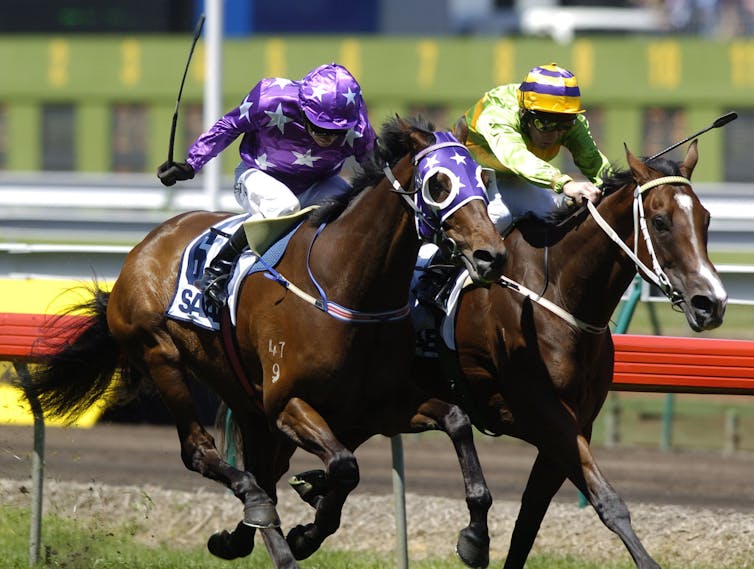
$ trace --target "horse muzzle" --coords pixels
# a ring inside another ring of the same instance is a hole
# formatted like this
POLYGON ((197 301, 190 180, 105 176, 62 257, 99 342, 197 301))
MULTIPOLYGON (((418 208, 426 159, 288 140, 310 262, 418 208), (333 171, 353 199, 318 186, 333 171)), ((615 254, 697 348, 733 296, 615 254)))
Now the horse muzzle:
POLYGON ((496 248, 481 248, 474 250, 470 258, 466 255, 463 255, 463 259, 472 281, 476 284, 489 284, 497 280, 502 274, 507 258, 507 252, 503 246, 496 248))
POLYGON ((727 297, 721 298, 712 297, 707 295, 698 294, 692 296, 688 301, 684 300, 682 304, 683 311, 689 325, 695 332, 700 332, 717 328, 722 324, 727 304, 727 297))

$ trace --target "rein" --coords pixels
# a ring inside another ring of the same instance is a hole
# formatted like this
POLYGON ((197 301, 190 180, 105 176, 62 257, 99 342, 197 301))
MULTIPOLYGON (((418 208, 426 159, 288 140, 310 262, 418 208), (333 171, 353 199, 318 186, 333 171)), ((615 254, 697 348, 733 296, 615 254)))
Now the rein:
MULTIPOLYGON (((665 176, 637 186, 634 192, 633 208, 634 230, 634 247, 633 251, 623 242, 611 226, 599 213, 596 207, 588 201, 586 206, 598 225, 606 234, 615 243, 634 261, 637 271, 641 271, 650 281, 658 287, 669 300, 674 307, 683 301, 682 296, 674 290, 667 276, 662 269, 655 253, 648 230, 641 194, 655 187, 665 184, 681 184, 691 186, 691 181, 681 176, 665 176), (640 230, 652 261, 652 269, 650 269, 638 258, 639 230, 640 230)), ((596 326, 578 319, 564 309, 509 278, 501 276, 499 282, 501 286, 512 290, 531 300, 559 317, 572 326, 588 333, 599 334, 607 330, 608 326, 596 326)))
MULTIPOLYGON (((379 312, 362 312, 345 307, 327 298, 326 293, 312 272, 310 260, 313 247, 315 242, 327 225, 322 223, 318 228, 309 246, 307 257, 307 270, 311 281, 319 293, 319 298, 314 297, 301 289, 291 282, 270 265, 265 263, 265 277, 273 280, 309 304, 336 319, 352 323, 380 323, 400 320, 409 316, 411 312, 411 307, 408 303, 400 308, 379 312)), ((416 194, 418 190, 409 191, 405 190, 392 172, 387 163, 383 168, 383 172, 395 191, 406 201, 414 213, 415 217, 420 218, 432 229, 434 235, 438 235, 442 233, 427 215, 423 213, 410 197, 416 194)), ((413 157, 412 162, 416 168, 420 161, 430 153, 440 149, 454 146, 466 149, 464 145, 457 142, 441 142, 427 147, 413 157)), ((260 258, 258 262, 265 262, 260 258)))
POLYGON ((409 304, 397 309, 380 312, 363 312, 347 308, 328 299, 324 290, 316 279, 311 270, 310 257, 314 243, 326 226, 323 222, 318 228, 309 246, 307 257, 307 269, 310 279, 320 294, 320 298, 315 298, 292 283, 271 266, 266 266, 265 277, 273 280, 303 300, 325 313, 339 320, 354 323, 376 323, 400 320, 410 315, 411 308, 409 304))

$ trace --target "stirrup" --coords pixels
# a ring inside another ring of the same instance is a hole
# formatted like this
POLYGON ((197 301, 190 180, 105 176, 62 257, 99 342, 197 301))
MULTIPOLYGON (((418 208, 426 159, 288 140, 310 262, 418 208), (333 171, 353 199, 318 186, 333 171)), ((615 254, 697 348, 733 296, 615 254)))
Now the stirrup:
POLYGON ((225 284, 229 276, 225 274, 212 279, 204 288, 196 287, 203 292, 204 298, 211 302, 219 308, 221 308, 227 303, 228 297, 226 290, 225 284))

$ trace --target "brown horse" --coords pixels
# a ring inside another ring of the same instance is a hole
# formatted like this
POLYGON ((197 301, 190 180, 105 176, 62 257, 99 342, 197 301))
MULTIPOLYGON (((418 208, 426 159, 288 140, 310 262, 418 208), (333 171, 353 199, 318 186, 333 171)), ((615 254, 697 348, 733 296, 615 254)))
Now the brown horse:
POLYGON ((533 222, 524 222, 505 239, 509 257, 504 274, 515 282, 505 286, 466 289, 460 300, 455 323, 456 363, 460 370, 452 377, 453 390, 437 380, 443 373, 437 360, 416 359, 414 376, 424 388, 463 407, 479 430, 492 435, 508 434, 533 444, 539 451, 528 480, 505 563, 505 569, 523 568, 551 500, 567 477, 591 503, 603 523, 620 537, 639 569, 658 569, 658 565, 649 555, 632 528, 627 507, 599 469, 589 445, 593 425, 612 382, 614 350, 608 322, 638 268, 630 256, 638 234, 639 269, 645 279, 658 283, 696 332, 721 325, 728 297, 706 251, 709 215, 693 191, 689 180, 698 158, 695 140, 681 165, 662 159, 641 161, 626 150, 630 170, 617 172, 603 184, 604 196, 594 215, 581 214, 569 228, 545 228, 533 222), (598 224, 597 216, 607 222, 605 230, 598 224), (614 230, 615 242, 606 233, 614 230))
POLYGON ((381 158, 354 180, 354 196, 348 203, 321 208, 296 231, 275 270, 288 280, 282 284, 262 273, 250 274, 240 292, 235 333, 240 363, 249 387, 236 376, 218 334, 164 316, 175 286, 181 254, 190 241, 229 214, 200 212, 184 213, 160 225, 129 253, 110 295, 98 289, 88 307, 94 316, 72 342, 50 358, 34 377, 34 389, 47 413, 73 417, 107 390, 114 372, 121 369, 119 386, 135 394, 145 379, 152 381, 175 420, 185 466, 227 486, 244 504, 244 521, 231 533, 225 531, 210 538, 210 552, 228 559, 250 553, 255 529, 259 527, 275 567, 297 567, 295 560, 307 557, 339 526, 341 506, 360 478, 353 449, 372 436, 435 429, 445 430, 455 446, 464 476, 471 519, 459 538, 459 555, 472 566, 487 565, 489 540, 486 517, 491 501, 477 458, 469 420, 458 408, 429 396, 408 380, 413 348, 413 329, 407 311, 409 284, 420 243, 419 235, 455 244, 457 262, 467 267, 481 285, 499 277, 506 257, 502 241, 489 220, 480 170, 466 150, 450 133, 433 132, 419 120, 409 122, 396 118, 386 124, 381 135, 381 158), (317 500, 315 522, 295 528, 283 540, 275 507, 277 481, 287 470, 290 457, 298 446, 318 456, 326 467, 326 490, 317 500), (219 453, 212 437, 199 422, 189 387, 191 377, 206 383, 229 407, 242 433, 243 471, 228 463, 219 453), (310 303, 294 291, 293 284, 316 302, 310 303))

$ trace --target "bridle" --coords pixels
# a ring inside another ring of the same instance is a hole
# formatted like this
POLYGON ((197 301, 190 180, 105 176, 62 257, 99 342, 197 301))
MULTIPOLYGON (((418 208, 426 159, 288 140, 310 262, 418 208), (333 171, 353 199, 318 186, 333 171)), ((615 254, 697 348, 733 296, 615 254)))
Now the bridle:
POLYGON ((633 260, 637 270, 660 289, 674 307, 683 302, 683 296, 673 288, 668 277, 662 269, 658 260, 649 234, 643 202, 641 195, 645 192, 655 187, 666 184, 685 185, 691 187, 691 183, 687 178, 680 176, 664 176, 647 182, 641 185, 637 184, 634 191, 633 208, 634 236, 634 247, 633 251, 625 244, 599 213, 597 209, 591 202, 587 202, 587 207, 597 223, 610 238, 633 260), (649 269, 638 257, 639 229, 652 262, 652 269, 649 269))
POLYGON ((443 227, 443 221, 468 201, 475 199, 487 200, 486 192, 481 191, 474 195, 462 195, 459 188, 469 186, 462 183, 460 174, 470 178, 481 185, 478 169, 472 175, 469 169, 475 164, 466 146, 460 142, 450 133, 434 132, 436 140, 441 140, 416 153, 412 159, 414 170, 413 185, 410 190, 406 190, 395 177, 389 164, 386 163, 382 170, 392 187, 391 191, 401 196, 414 215, 418 239, 441 245, 449 245, 455 251, 455 243, 447 235, 443 227), (452 181, 453 186, 449 195, 440 203, 435 202, 423 189, 427 179, 439 172, 444 172, 452 181), (436 161, 436 153, 448 148, 461 149, 459 156, 469 161, 463 169, 460 162, 447 167, 442 163, 436 161), (426 160, 424 173, 420 169, 420 165, 426 160))
MULTIPOLYGON (((633 252, 603 217, 591 202, 587 202, 587 207, 595 221, 611 240, 619 246, 634 263, 638 271, 659 288, 675 308, 684 302, 683 296, 674 289, 658 260, 650 237, 642 198, 642 194, 651 189, 664 184, 679 184, 691 187, 691 183, 687 178, 680 176, 665 176, 640 184, 636 183, 633 201, 634 247, 633 252), (652 269, 646 266, 638 257, 639 233, 641 233, 652 262, 652 269)), ((515 291, 553 313, 571 325, 585 332, 593 334, 599 334, 608 330, 607 326, 596 326, 578 319, 559 306, 553 303, 539 294, 533 292, 522 285, 502 275, 499 280, 501 285, 515 291)))

